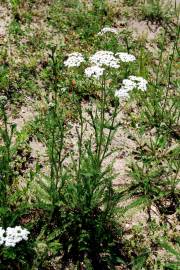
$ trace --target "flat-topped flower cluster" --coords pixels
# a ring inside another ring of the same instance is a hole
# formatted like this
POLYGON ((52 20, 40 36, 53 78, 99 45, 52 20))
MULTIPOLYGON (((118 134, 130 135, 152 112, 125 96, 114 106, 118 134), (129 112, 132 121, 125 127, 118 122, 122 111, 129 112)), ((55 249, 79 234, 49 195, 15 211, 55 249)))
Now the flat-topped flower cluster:
MULTIPOLYGON (((120 62, 127 62, 125 63, 133 62, 137 59, 134 55, 122 52, 121 52, 114 54, 114 53, 110 51, 101 50, 99 51, 98 51, 89 58, 89 62, 93 65, 92 66, 85 68, 85 75, 89 78, 93 77, 94 78, 99 79, 103 74, 105 70, 105 68, 113 68, 118 69, 120 66, 120 62)), ((129 96, 129 92, 133 90, 133 89, 137 89, 142 91, 146 91, 147 87, 147 82, 144 78, 140 77, 133 76, 129 76, 129 78, 123 80, 121 88, 115 92, 115 96, 118 97, 124 97, 124 98, 129 96)), ((85 60, 82 54, 73 52, 75 53, 73 53, 69 54, 68 59, 64 62, 65 66, 69 67, 79 67, 85 60)))
MULTIPOLYGON (((85 75, 88 77, 94 77, 98 79, 99 77, 103 75, 104 67, 108 68, 113 68, 118 69, 120 66, 120 62, 132 62, 136 60, 135 56, 132 55, 127 53, 120 53, 114 54, 113 52, 104 50, 99 50, 101 51, 98 51, 89 58, 89 62, 93 65, 85 69, 85 75), (94 74, 93 72, 94 69, 94 74)), ((70 54, 69 53, 67 60, 64 61, 64 65, 69 68, 75 67, 79 67, 81 64, 85 62, 85 60, 82 54, 80 53, 75 52, 70 54)))
POLYGON ((68 55, 68 58, 65 62, 64 60, 64 65, 68 67, 78 67, 82 64, 81 63, 85 62, 84 58, 81 53, 75 52, 72 53, 68 55))
MULTIPOLYGON (((134 55, 122 52, 114 54, 113 52, 105 50, 101 50, 99 51, 98 51, 93 55, 89 59, 91 64, 94 64, 99 66, 103 66, 103 65, 107 67, 118 68, 120 67, 120 61, 128 63, 128 62, 132 62, 136 60, 136 58, 134 55)), ((64 65, 68 67, 68 68, 75 67, 79 67, 85 60, 82 54, 77 52, 72 52, 74 53, 69 54, 67 60, 64 61, 64 65)))
MULTIPOLYGON (((102 50, 98 51, 89 57, 89 63, 92 65, 86 68, 85 68, 84 72, 86 77, 91 78, 100 79, 100 77, 104 75, 104 71, 105 72, 107 68, 108 70, 111 68, 115 69, 119 69, 121 66, 121 62, 126 63, 131 63, 135 61, 136 61, 136 57, 134 55, 124 52, 118 52, 114 54, 112 51, 102 50)), ((115 91, 115 96, 117 97, 121 97, 125 98, 129 96, 129 92, 133 90, 133 89, 137 89, 142 91, 146 91, 147 89, 147 82, 144 78, 140 77, 133 76, 129 76, 129 77, 125 79, 122 81, 122 85, 120 89, 115 91)), ((64 61, 64 65, 69 68, 75 67, 79 67, 81 64, 86 62, 86 61, 82 54, 77 52, 72 52, 74 53, 69 54, 67 60, 64 61)), ((116 34, 118 33, 117 29, 109 27, 104 27, 98 35, 101 35, 110 32, 116 34)))
POLYGON ((123 62, 128 62, 126 63, 130 62, 134 62, 136 59, 136 57, 134 55, 122 52, 114 54, 123 62))
POLYGON ((115 58, 114 53, 110 51, 104 51, 102 50, 95 53, 95 54, 90 57, 90 63, 96 64, 98 66, 104 66, 114 68, 118 68, 120 67, 119 62, 117 58, 115 58))
POLYGON ((15 227, 8 227, 5 231, 1 226, 0 229, 0 245, 4 244, 7 247, 15 247, 16 244, 23 240, 28 240, 28 235, 31 233, 26 229, 22 229, 21 226, 17 226, 15 227))
POLYGON ((146 91, 147 89, 147 82, 144 78, 140 77, 133 76, 129 76, 129 78, 128 79, 124 79, 122 83, 122 87, 118 90, 116 90, 115 95, 117 97, 127 97, 129 96, 129 92, 133 90, 133 89, 137 89, 142 91, 146 91))

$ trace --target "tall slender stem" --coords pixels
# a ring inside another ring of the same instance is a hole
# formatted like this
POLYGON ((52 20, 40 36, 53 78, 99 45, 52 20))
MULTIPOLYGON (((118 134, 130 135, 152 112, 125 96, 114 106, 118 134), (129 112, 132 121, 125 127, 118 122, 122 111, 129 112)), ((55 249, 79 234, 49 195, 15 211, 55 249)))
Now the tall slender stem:
POLYGON ((101 152, 102 148, 103 141, 104 129, 105 113, 105 109, 106 95, 106 91, 105 78, 105 74, 102 79, 101 97, 101 102, 100 100, 101 104, 100 109, 100 132, 99 137, 98 154, 98 161, 100 161, 101 152))
POLYGON ((80 125, 80 133, 78 133, 78 149, 79 153, 78 168, 78 174, 77 176, 79 180, 80 177, 81 164, 82 152, 82 148, 83 132, 83 119, 82 112, 81 103, 79 109, 80 125))
POLYGON ((175 43, 174 41, 173 51, 171 56, 170 63, 168 69, 168 83, 165 95, 163 106, 163 116, 164 114, 166 105, 169 91, 171 80, 172 65, 174 58, 176 48, 178 43, 180 30, 180 26, 178 26, 178 28, 175 43))
POLYGON ((114 126, 115 119, 117 114, 118 105, 116 102, 114 113, 113 111, 113 116, 111 124, 108 135, 106 141, 106 142, 103 153, 101 159, 100 163, 101 165, 103 161, 108 150, 109 145, 111 140, 112 131, 114 126))

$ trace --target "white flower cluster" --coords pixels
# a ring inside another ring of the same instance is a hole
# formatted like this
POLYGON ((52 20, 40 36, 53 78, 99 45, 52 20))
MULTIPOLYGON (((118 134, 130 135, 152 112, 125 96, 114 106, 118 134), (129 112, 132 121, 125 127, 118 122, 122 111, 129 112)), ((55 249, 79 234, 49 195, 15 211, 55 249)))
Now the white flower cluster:
POLYGON ((136 88, 137 89, 142 91, 146 91, 147 89, 147 82, 144 78, 140 77, 133 76, 129 76, 129 78, 128 79, 124 79, 122 83, 122 87, 118 90, 116 90, 115 95, 116 97, 120 97, 125 98, 129 96, 129 92, 136 88))
POLYGON ((128 79, 124 79, 123 82, 122 87, 118 90, 116 90, 115 95, 115 96, 120 97, 124 97, 124 98, 129 96, 129 91, 132 91, 136 86, 136 84, 132 81, 128 79))
POLYGON ((81 63, 85 62, 84 58, 81 53, 75 52, 72 53, 68 55, 68 58, 65 62, 64 60, 64 65, 68 67, 78 67, 82 64, 81 63))
MULTIPOLYGON (((97 79, 101 76, 102 76, 105 69, 104 67, 108 67, 116 69, 120 67, 119 61, 128 62, 132 62, 136 60, 135 56, 132 55, 127 53, 116 53, 114 56, 114 53, 110 51, 109 51, 102 50, 98 51, 89 58, 90 63, 93 65, 85 69, 85 74, 88 78, 93 77, 97 79)), ((69 54, 68 58, 65 62, 64 60, 64 65, 68 67, 79 67, 81 63, 85 62, 83 55, 80 53, 74 52, 70 54, 69 54)), ((142 82, 138 81, 139 86, 140 88, 140 82, 142 85, 142 82)), ((105 30, 110 29, 112 28, 104 28, 105 30)))
POLYGON ((105 35, 103 34, 109 33, 118 34, 118 30, 116 28, 110 27, 105 27, 97 34, 100 36, 105 35))
POLYGON ((114 54, 118 57, 119 57, 119 59, 123 62, 132 62, 136 60, 136 57, 134 55, 126 53, 121 52, 119 53, 114 54))
POLYGON ((99 79, 99 77, 103 75, 104 70, 105 69, 96 65, 93 66, 89 67, 85 69, 85 75, 90 78, 91 77, 95 77, 93 78, 99 79))
POLYGON ((119 60, 115 58, 114 54, 112 54, 114 53, 110 51, 106 51, 102 50, 95 53, 95 54, 90 57, 90 62, 94 64, 99 66, 103 66, 106 65, 104 66, 115 68, 119 68, 120 66, 118 62, 119 62, 119 60))
POLYGON ((21 226, 17 226, 13 228, 12 227, 8 227, 6 230, 6 232, 1 226, 0 229, 0 245, 4 244, 7 247, 13 247, 18 243, 23 240, 28 240, 28 235, 30 232, 26 229, 22 229, 21 226))
POLYGON ((136 87, 138 90, 145 91, 147 90, 147 82, 148 84, 147 80, 143 79, 145 78, 134 76, 129 76, 129 79, 132 81, 136 83, 136 87))

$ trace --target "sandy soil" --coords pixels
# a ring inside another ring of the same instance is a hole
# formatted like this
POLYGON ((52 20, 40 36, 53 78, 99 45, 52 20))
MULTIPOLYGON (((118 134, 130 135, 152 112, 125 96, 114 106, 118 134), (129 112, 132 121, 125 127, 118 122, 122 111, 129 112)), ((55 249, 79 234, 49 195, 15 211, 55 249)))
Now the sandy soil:
POLYGON ((4 5, 0 4, 0 45, 3 44, 6 38, 7 32, 7 28, 9 24, 10 20, 10 13, 6 7, 4 5))

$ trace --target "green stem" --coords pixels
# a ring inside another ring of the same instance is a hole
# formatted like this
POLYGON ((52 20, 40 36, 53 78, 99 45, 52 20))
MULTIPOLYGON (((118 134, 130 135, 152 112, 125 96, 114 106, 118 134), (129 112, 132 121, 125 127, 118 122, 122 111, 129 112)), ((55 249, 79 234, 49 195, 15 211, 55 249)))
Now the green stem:
POLYGON ((156 86, 157 86, 159 78, 159 74, 160 68, 162 61, 162 59, 164 48, 166 36, 166 30, 168 29, 165 29, 163 41, 161 48, 160 54, 158 67, 156 77, 156 86))
POLYGON ((80 125, 80 134, 77 130, 78 134, 78 149, 79 153, 78 168, 78 173, 77 178, 79 181, 80 177, 81 163, 82 153, 82 149, 83 133, 83 119, 82 112, 81 103, 79 109, 80 125))
POLYGON ((103 141, 104 130, 105 114, 105 109, 106 93, 105 80, 105 76, 103 76, 102 83, 101 95, 101 99, 100 103, 101 101, 100 116, 100 131, 98 147, 98 161, 100 161, 101 152, 103 141))
POLYGON ((101 165, 103 161, 108 150, 109 145, 111 141, 112 130, 113 130, 115 119, 117 114, 118 104, 117 102, 115 108, 115 109, 113 113, 113 116, 111 124, 108 135, 104 149, 101 159, 100 163, 101 165))
POLYGON ((165 95, 163 107, 163 111, 162 112, 163 116, 164 116, 166 105, 169 91, 170 87, 171 79, 172 65, 174 58, 176 48, 178 43, 180 30, 180 26, 178 26, 178 29, 176 39, 174 43, 173 50, 169 66, 168 71, 168 83, 165 95))

